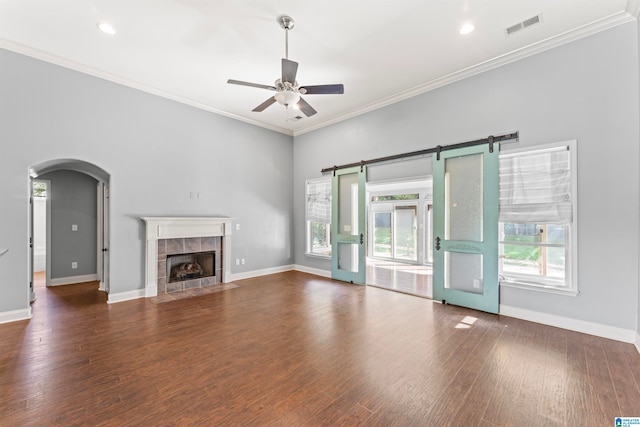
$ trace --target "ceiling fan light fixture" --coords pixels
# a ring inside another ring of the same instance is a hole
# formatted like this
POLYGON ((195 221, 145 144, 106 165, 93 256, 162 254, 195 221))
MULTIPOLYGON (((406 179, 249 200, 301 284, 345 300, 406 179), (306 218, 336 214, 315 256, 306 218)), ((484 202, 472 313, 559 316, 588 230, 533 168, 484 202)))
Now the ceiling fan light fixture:
POLYGON ((285 106, 297 104, 300 99, 300 95, 298 93, 291 91, 280 91, 275 94, 274 97, 278 103, 285 106))

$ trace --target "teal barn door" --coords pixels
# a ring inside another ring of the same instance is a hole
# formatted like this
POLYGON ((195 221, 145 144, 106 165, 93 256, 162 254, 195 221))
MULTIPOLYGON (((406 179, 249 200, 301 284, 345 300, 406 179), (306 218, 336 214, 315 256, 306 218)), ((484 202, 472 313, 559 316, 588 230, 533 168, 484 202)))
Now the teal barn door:
POLYGON ((335 279, 358 284, 366 284, 366 238, 365 221, 366 217, 365 204, 366 166, 359 166, 340 170, 336 170, 332 182, 332 278, 335 279))
POLYGON ((498 256, 498 144, 492 144, 492 150, 488 144, 474 146, 444 151, 437 156, 433 155, 434 211, 433 253, 434 257, 433 290, 435 300, 492 313, 499 313, 498 256))

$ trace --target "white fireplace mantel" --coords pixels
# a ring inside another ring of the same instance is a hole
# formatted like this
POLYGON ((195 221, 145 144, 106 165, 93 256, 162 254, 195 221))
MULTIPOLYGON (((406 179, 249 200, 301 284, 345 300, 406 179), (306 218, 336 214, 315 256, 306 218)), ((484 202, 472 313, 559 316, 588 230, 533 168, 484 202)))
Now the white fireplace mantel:
POLYGON ((198 217, 141 217, 146 224, 146 250, 145 283, 145 297, 157 296, 158 290, 158 240, 163 239, 203 237, 222 237, 223 257, 222 255, 223 270, 222 283, 229 283, 231 261, 230 244, 232 229, 232 218, 198 217))

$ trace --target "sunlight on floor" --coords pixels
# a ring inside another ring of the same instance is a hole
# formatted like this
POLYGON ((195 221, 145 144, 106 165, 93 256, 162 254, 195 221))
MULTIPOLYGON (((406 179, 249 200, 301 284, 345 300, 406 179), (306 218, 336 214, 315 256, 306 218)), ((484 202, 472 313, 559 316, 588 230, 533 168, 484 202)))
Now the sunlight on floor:
POLYGON ((367 258, 367 284, 373 286, 423 297, 432 298, 432 266, 418 265, 380 260, 376 260, 367 258))

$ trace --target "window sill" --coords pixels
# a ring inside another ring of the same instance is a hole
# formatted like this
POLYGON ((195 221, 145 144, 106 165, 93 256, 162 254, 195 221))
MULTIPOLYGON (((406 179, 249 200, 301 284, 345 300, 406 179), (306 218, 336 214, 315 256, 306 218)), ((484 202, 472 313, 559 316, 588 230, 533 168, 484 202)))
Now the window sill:
POLYGON ((331 254, 327 254, 309 253, 308 252, 304 254, 309 257, 316 258, 331 260, 331 254))
POLYGON ((554 294, 575 297, 580 293, 576 290, 568 289, 564 289, 543 284, 534 284, 526 282, 516 280, 512 279, 503 279, 499 280, 500 286, 508 287, 512 288, 523 289, 554 294))

